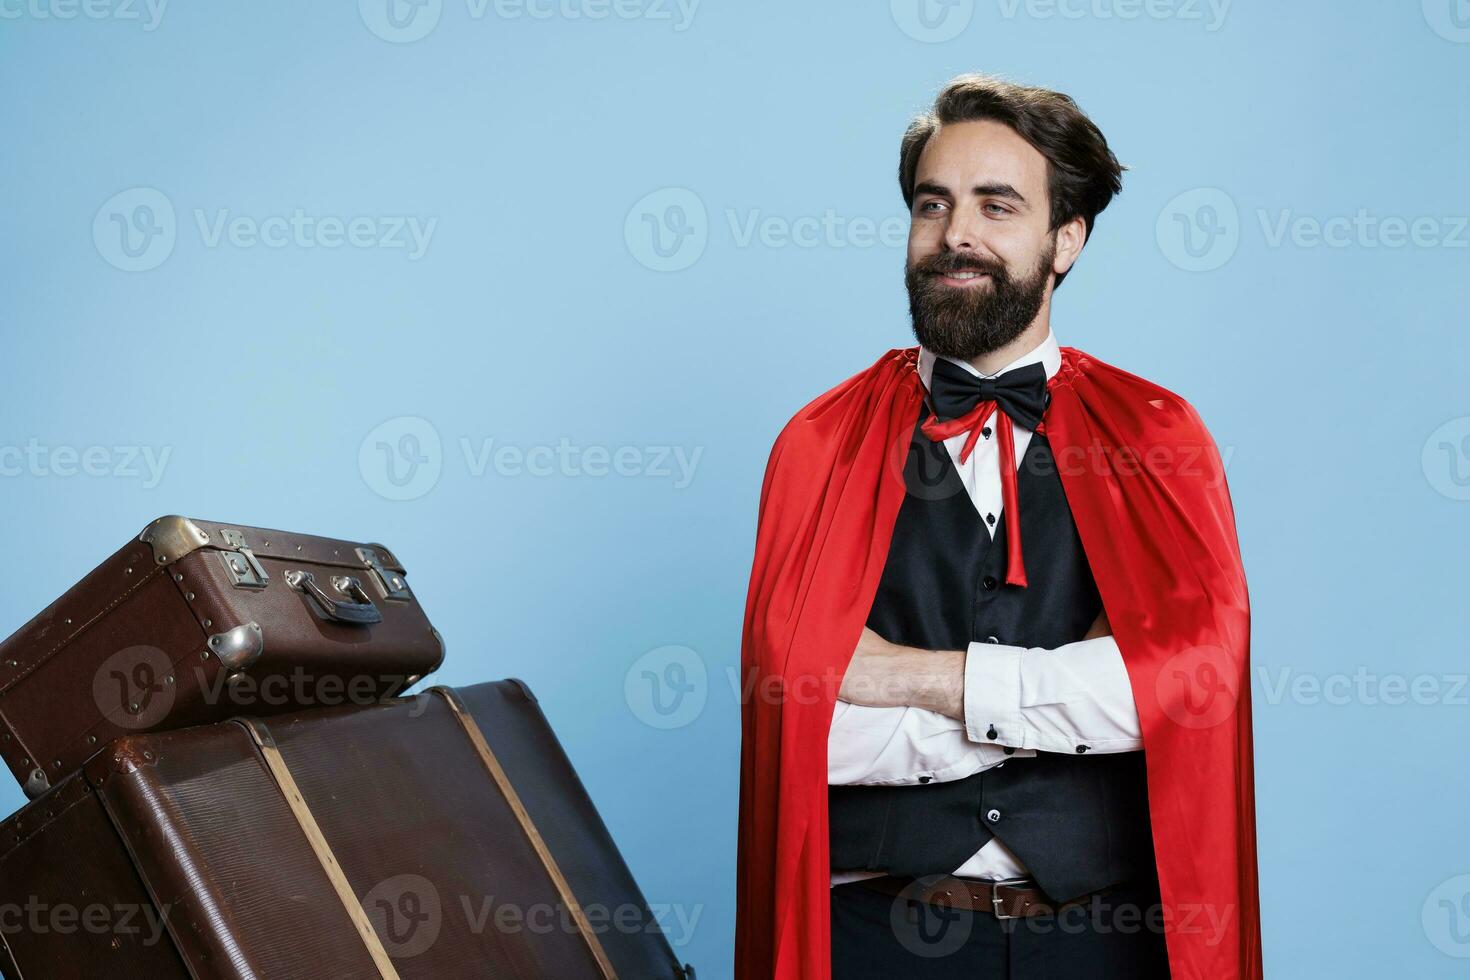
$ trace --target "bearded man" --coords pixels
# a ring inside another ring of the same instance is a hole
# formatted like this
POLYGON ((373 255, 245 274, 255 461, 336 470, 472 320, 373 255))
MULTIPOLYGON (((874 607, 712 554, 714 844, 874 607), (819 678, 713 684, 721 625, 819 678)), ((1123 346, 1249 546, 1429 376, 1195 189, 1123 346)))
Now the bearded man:
POLYGON ((801 408, 777 437, 765 474, 745 621, 736 973, 742 980, 894 977, 1255 979, 1261 977, 1248 673, 1249 611, 1223 462, 1197 414, 1181 397, 1056 341, 1050 319, 1052 295, 1077 260, 1098 216, 1121 188, 1122 168, 1096 125, 1064 94, 970 74, 952 80, 903 136, 898 177, 911 220, 905 275, 916 347, 895 350, 801 408))

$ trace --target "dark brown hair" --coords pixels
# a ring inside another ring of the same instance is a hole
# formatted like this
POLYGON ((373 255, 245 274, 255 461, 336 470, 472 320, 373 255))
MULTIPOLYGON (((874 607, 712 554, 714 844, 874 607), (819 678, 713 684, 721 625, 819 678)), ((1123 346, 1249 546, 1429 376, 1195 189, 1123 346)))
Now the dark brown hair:
MULTIPOLYGON (((983 74, 965 74, 950 80, 938 95, 931 109, 913 119, 902 139, 898 179, 906 206, 912 210, 917 165, 925 145, 941 124, 991 119, 1009 126, 1047 159, 1051 231, 1080 215, 1085 220, 1085 239, 1090 235, 1095 218, 1121 189, 1121 174, 1127 168, 1119 163, 1100 131, 1068 95, 1046 89, 1016 84, 983 74)), ((1055 285, 1059 286, 1066 273, 1057 276, 1055 285)))

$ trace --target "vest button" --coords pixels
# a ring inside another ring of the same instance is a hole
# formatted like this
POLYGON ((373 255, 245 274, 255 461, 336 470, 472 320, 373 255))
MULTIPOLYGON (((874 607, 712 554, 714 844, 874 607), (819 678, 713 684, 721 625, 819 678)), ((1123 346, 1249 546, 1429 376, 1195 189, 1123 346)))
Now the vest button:
POLYGON ((1001 815, 999 810, 993 808, 987 811, 986 816, 987 821, 994 823, 998 821, 1001 815))
POLYGON ((922 775, 918 777, 918 783, 927 783, 932 780, 932 776, 926 775, 922 775))
POLYGON ((986 737, 992 740, 996 739, 998 735, 997 729, 991 724, 986 733, 986 737))
POLYGON ((1086 745, 1078 745, 1076 748, 1076 752, 1079 754, 1085 753, 1090 747, 1086 745))
POLYGON ((987 574, 982 581, 983 588, 988 591, 992 591, 996 589, 999 583, 995 577, 987 574))
POLYGON ((992 435, 992 430, 990 426, 984 426, 981 431, 982 436, 987 439, 992 435))
POLYGON ((999 644, 1000 642, 999 638, 995 635, 991 635, 986 637, 986 643, 999 644))
POLYGON ((1015 750, 1013 747, 1004 747, 1004 754, 1009 755, 1013 754, 1015 750))

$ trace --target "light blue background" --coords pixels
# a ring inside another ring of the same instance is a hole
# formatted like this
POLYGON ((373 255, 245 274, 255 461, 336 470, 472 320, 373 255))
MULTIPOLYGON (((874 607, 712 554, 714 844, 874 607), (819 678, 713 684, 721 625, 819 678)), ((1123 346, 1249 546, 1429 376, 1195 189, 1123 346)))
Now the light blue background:
POLYGON ((762 467, 777 429, 801 403, 910 339, 898 244, 871 241, 861 223, 906 227, 894 174, 902 128, 951 74, 983 69, 1074 94, 1131 170, 1055 304, 1058 337, 1187 395, 1225 449, 1254 602, 1260 857, 1268 976, 1289 977, 1461 976, 1470 944, 1470 848, 1465 841, 1465 559, 1470 471, 1465 167, 1470 137, 1470 10, 1443 2, 1334 2, 1138 5, 1102 0, 1057 7, 962 0, 929 31, 909 4, 704 0, 689 19, 665 2, 627 0, 632 17, 575 18, 592 0, 568 0, 548 18, 447 0, 425 7, 398 44, 375 2, 170 3, 152 31, 141 5, 59 20, 66 0, 0 0, 0 216, 0 387, 4 564, 0 633, 16 628, 152 517, 171 512, 385 542, 398 551, 451 652, 440 683, 520 676, 533 686, 651 901, 699 918, 678 952, 708 978, 728 977, 733 930, 739 710, 732 685, 762 467), (436 220, 427 249, 212 244, 194 216, 263 219, 300 210, 311 217, 436 220), (544 476, 466 461, 488 439, 496 446, 630 447, 623 476, 558 466, 544 476), (159 238, 128 273, 112 214, 144 221, 135 188, 155 188, 175 211, 173 251, 159 238), (660 715, 642 694, 646 666, 662 676, 669 647, 695 688, 680 717, 660 715), (401 501, 377 443, 426 459, 401 501), (700 454, 690 482, 660 473, 654 446, 700 454), (1391 684, 1425 675, 1439 688, 1427 703, 1392 704, 1391 684), (1333 700, 1280 682, 1340 684, 1362 668, 1373 679, 1333 700), (1312 241, 1310 226, 1367 215, 1337 246, 1312 241), (1420 223, 1420 244, 1382 244, 1387 219, 1420 223), (169 453, 156 486, 125 453, 169 453), (92 448, 95 475, 68 474, 67 452, 92 448), (831 212, 832 234, 788 241, 831 212), (1283 215, 1306 229, 1276 236, 1283 215), (665 257, 647 231, 661 221, 665 257))

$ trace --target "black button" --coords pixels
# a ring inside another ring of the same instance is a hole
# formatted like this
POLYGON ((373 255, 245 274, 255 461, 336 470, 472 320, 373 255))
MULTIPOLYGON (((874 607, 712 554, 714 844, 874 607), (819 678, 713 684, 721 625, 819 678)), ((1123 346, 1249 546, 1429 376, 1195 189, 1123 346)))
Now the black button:
POLYGON ((1076 752, 1079 754, 1085 753, 1090 747, 1086 745, 1078 745, 1076 748, 1076 752))
POLYGON ((931 781, 932 777, 927 775, 923 775, 918 778, 918 783, 927 783, 931 781))
POLYGON ((996 522, 996 516, 992 513, 987 513, 986 518, 987 523, 993 526, 996 522))
POLYGON ((995 727, 991 725, 986 733, 987 738, 993 740, 998 737, 998 733, 995 727))
POLYGON ((987 574, 982 581, 983 588, 988 591, 992 591, 996 589, 999 583, 995 577, 987 574))
POLYGON ((984 426, 981 431, 982 436, 988 439, 992 433, 992 429, 988 426, 984 426))
POLYGON ((1015 751, 1015 747, 1004 747, 1004 754, 1009 755, 1013 754, 1015 751))

